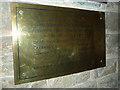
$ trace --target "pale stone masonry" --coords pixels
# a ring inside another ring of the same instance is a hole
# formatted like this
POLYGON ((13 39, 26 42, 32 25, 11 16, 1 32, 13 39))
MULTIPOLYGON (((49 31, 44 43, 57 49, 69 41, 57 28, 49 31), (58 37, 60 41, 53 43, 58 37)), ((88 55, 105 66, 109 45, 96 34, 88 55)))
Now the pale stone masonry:
POLYGON ((81 8, 99 11, 105 11, 106 13, 106 20, 105 18, 106 26, 106 67, 100 68, 95 69, 87 71, 69 75, 53 78, 45 80, 42 80, 34 82, 17 85, 14 85, 14 80, 13 61, 12 41, 12 32, 11 23, 10 10, 10 6, 9 2, 5 2, 6 0, 5 1, 0 3, 0 20, 3 20, 1 21, 0 22, 0 47, 0 85, 1 83, 0 88, 68 88, 66 87, 71 88, 117 88, 118 86, 118 22, 117 3, 109 3, 109 5, 107 6, 100 4, 90 4, 86 5, 85 3, 81 3, 80 0, 77 0, 77 2, 74 0, 52 0, 52 2, 44 2, 44 0, 30 0, 17 0, 15 1, 22 2, 37 3, 53 5, 59 6, 63 6, 75 8, 81 8))

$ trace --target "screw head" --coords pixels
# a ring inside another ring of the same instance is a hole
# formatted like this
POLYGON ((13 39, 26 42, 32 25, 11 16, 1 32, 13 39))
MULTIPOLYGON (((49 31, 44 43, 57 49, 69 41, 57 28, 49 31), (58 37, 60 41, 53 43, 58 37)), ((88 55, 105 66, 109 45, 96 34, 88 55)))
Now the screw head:
POLYGON ((102 20, 102 17, 100 17, 100 20, 102 20))

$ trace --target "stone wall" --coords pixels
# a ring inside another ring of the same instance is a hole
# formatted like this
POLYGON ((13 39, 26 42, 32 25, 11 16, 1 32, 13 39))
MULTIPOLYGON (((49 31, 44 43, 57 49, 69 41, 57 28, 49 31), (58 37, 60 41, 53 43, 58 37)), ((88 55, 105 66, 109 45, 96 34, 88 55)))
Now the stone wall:
POLYGON ((0 5, 0 20, 3 20, 1 21, 0 22, 0 47, 0 83, 2 84, 0 87, 1 88, 117 88, 118 86, 118 42, 118 24, 117 3, 108 3, 108 5, 102 4, 97 4, 99 3, 93 4, 88 3, 90 4, 83 3, 81 4, 80 0, 51 0, 51 2, 42 0, 18 0, 15 1, 19 2, 25 2, 52 5, 60 6, 64 7, 68 7, 93 10, 99 11, 103 11, 106 12, 106 56, 106 63, 107 63, 106 67, 100 68, 95 69, 87 71, 69 75, 53 78, 45 80, 42 80, 34 82, 17 85, 14 85, 14 80, 13 61, 12 41, 12 35, 11 22, 10 11, 9 2, 6 0, 3 1, 5 2, 1 2, 0 5))

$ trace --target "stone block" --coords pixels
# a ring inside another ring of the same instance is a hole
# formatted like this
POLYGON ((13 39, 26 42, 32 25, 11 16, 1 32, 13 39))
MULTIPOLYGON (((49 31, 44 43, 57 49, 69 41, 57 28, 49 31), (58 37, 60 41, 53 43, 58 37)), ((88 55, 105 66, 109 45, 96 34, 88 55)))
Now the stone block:
POLYGON ((84 72, 68 75, 59 77, 50 79, 48 81, 48 87, 51 88, 63 88, 73 86, 77 84, 78 84, 88 81, 90 77, 90 72, 88 71, 84 72))
MULTIPOLYGON (((0 38, 0 73, 3 71, 2 70, 2 56, 3 58, 2 53, 2 38, 0 38)), ((2 75, 1 73, 0 76, 1 78, 2 76, 2 75)))
POLYGON ((2 62, 0 65, 0 79, 2 76, 2 62))
POLYGON ((117 54, 118 56, 118 34, 107 34, 106 37, 106 54, 112 54, 110 55, 114 54, 112 55, 117 54))
POLYGON ((7 36, 5 37, 1 37, 2 39, 2 55, 5 56, 3 55, 8 56, 9 56, 11 52, 12 53, 13 52, 12 49, 12 37, 11 36, 7 36))
POLYGON ((120 72, 118 72, 118 88, 120 88, 120 72))
POLYGON ((106 34, 118 34, 118 13, 116 12, 106 12, 105 17, 106 30, 106 34), (114 23, 113 24, 113 22, 114 22, 114 23))
POLYGON ((106 66, 111 65, 116 62, 117 63, 118 62, 118 58, 115 58, 111 59, 106 59, 106 66))
POLYGON ((5 77, 3 78, 2 79, 2 88, 29 88, 31 85, 31 83, 28 83, 16 85, 14 83, 14 78, 12 77, 5 77))
POLYGON ((97 88, 97 82, 95 81, 90 81, 77 85, 76 85, 71 88, 97 88))
POLYGON ((68 75, 66 76, 65 76, 54 78, 49 79, 47 84, 48 86, 48 88, 64 88, 69 86, 74 83, 71 82, 73 82, 72 79, 72 75, 68 75))
POLYGON ((97 69, 92 69, 94 70, 90 70, 90 81, 91 81, 95 80, 98 76, 98 72, 97 69))
POLYGON ((31 88, 47 88, 47 80, 42 80, 34 82, 33 82, 30 87, 31 88))
POLYGON ((116 53, 112 54, 106 54, 106 59, 117 59, 118 57, 118 53, 114 54, 116 53))
POLYGON ((113 63, 106 66, 107 67, 99 68, 97 69, 98 73, 98 77, 102 77, 107 75, 110 74, 117 72, 116 71, 117 62, 113 62, 113 63))
POLYGON ((0 76, 0 90, 2 89, 2 78, 0 76))
POLYGON ((0 38, 0 57, 2 57, 2 38, 0 38))
POLYGON ((8 53, 8 54, 1 57, 2 58, 2 62, 3 64, 6 63, 12 63, 13 61, 13 53, 12 52, 8 53))
POLYGON ((120 72, 120 59, 118 59, 118 72, 120 72))
MULTIPOLYGON (((2 11, 2 27, 1 25, 2 31, 2 36, 8 36, 12 34, 12 28, 11 17, 10 10, 10 6, 8 2, 3 2, 2 5, 2 9, 1 7, 2 11)), ((0 30, 0 32, 1 32, 1 31, 0 30)))
POLYGON ((119 64, 117 60, 116 64, 117 62, 116 69, 116 73, 120 72, 119 71, 119 64))
POLYGON ((2 65, 2 73, 1 73, 3 77, 8 76, 13 76, 14 74, 13 63, 5 63, 3 64, 2 65))
POLYGON ((120 73, 120 34, 118 34, 118 39, 119 37, 118 42, 118 70, 120 73))
POLYGON ((100 88, 117 88, 118 86, 118 73, 114 73, 109 75, 108 75, 101 78, 97 79, 97 87, 100 88))
POLYGON ((0 36, 2 36, 2 3, 0 1, 0 36))

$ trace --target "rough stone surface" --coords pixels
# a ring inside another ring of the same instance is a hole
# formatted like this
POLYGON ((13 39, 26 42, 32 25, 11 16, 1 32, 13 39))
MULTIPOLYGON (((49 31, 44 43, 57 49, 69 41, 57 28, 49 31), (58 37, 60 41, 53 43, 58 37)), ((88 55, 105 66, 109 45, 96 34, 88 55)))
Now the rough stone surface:
POLYGON ((71 87, 74 88, 97 88, 97 82, 95 81, 89 81, 84 83, 71 87))
POLYGON ((0 78, 0 90, 2 89, 2 78, 0 78))
MULTIPOLYGON (((2 56, 3 58, 2 53, 2 38, 0 38, 0 72, 1 74, 2 72, 2 56)), ((0 78, 1 77, 3 76, 0 74, 0 78)))
POLYGON ((111 65, 116 62, 117 63, 118 63, 118 59, 116 58, 110 58, 112 59, 107 59, 106 62, 106 66, 111 65))
POLYGON ((2 36, 7 36, 11 35, 12 30, 11 29, 11 22, 10 11, 10 7, 9 3, 4 3, 6 2, 2 3, 2 9, 1 7, 2 11, 2 36))
POLYGON ((1 75, 4 76, 13 76, 14 72, 13 74, 13 63, 4 63, 6 64, 2 64, 2 71, 1 75))
MULTIPOLYGON (((118 38, 119 38, 118 43, 118 72, 120 72, 120 35, 119 33, 118 38)), ((120 75, 119 76, 120 78, 120 75)), ((119 80, 120 82, 120 79, 119 80)))
MULTIPOLYGON (((0 65, 0 72, 2 73, 2 69, 2 65, 0 65)), ((2 74, 1 74, 0 73, 0 77, 2 77, 2 74)), ((2 59, 1 58, 1 60, 2 60, 2 59)), ((2 64, 2 63, 1 62, 1 64, 2 64)))
POLYGON ((10 36, 5 36, 7 37, 2 37, 2 54, 4 55, 8 55, 8 53, 12 52, 12 37, 10 36))
POLYGON ((118 86, 118 73, 113 73, 115 74, 111 74, 107 76, 97 79, 97 87, 100 88, 117 88, 118 86))
POLYGON ((118 72, 120 72, 120 65, 119 67, 120 63, 120 60, 118 60, 118 72))
MULTIPOLYGON (((12 63, 13 61, 13 53, 11 52, 6 54, 2 56, 1 55, 2 61, 3 65, 5 63, 9 63, 7 62, 12 63)), ((4 54, 4 53, 3 52, 3 54, 4 54)))
POLYGON ((106 59, 118 59, 118 53, 115 54, 115 53, 111 54, 106 54, 106 59))
POLYGON ((97 69, 93 69, 95 70, 91 70, 90 73, 90 79, 91 81, 95 80, 98 76, 98 72, 97 69))
MULTIPOLYGON (((2 38, 0 38, 0 73, 3 73, 2 72, 2 38)), ((2 11, 1 13, 2 9, 2 3, 0 3, 0 36, 2 36, 2 11)), ((2 78, 1 80, 2 75, 0 74, 0 90, 2 89, 2 78)))
POLYGON ((28 88, 32 85, 30 83, 17 85, 14 85, 14 78, 12 77, 6 77, 2 78, 2 88, 28 88))
MULTIPOLYGON (((2 11, 1 13, 2 9, 2 3, 0 3, 0 31, 2 31, 2 11)), ((2 32, 0 32, 0 37, 2 34, 2 32)))
POLYGON ((120 88, 120 72, 118 72, 118 88, 120 88))
POLYGON ((118 34, 107 34, 106 37, 106 53, 109 54, 118 54, 118 34))
POLYGON ((106 17, 105 21, 106 19, 106 33, 109 34, 118 34, 118 13, 116 12, 109 12, 105 14, 106 17), (113 17, 114 17, 114 19, 109 19, 113 17), (114 24, 111 23, 115 22, 114 23, 114 24))
POLYGON ((96 69, 98 70, 98 77, 100 77, 105 76, 109 74, 117 72, 116 71, 116 64, 118 63, 115 62, 111 64, 106 66, 106 67, 96 69))
POLYGON ((69 75, 61 77, 50 79, 48 81, 48 87, 51 88, 56 88, 65 87, 63 88, 73 86, 77 84, 77 83, 81 83, 87 81, 90 77, 90 72, 88 71, 84 72, 71 75, 69 75))
POLYGON ((77 74, 73 74, 73 82, 74 80, 73 85, 76 85, 76 83, 80 83, 88 81, 90 78, 90 71, 84 71, 86 72, 82 72, 77 74))
POLYGON ((47 80, 43 80, 41 81, 33 82, 30 87, 31 88, 46 88, 47 86, 47 80))

